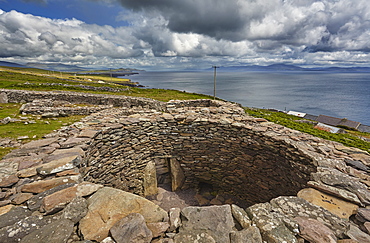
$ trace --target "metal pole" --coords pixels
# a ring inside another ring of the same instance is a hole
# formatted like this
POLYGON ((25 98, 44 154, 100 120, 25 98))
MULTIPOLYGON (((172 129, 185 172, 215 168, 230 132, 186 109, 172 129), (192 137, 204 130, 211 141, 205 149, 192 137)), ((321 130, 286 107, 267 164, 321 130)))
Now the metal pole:
POLYGON ((214 93, 213 97, 214 95, 214 99, 215 101, 216 93, 216 69, 220 67, 216 66, 212 66, 213 69, 214 67, 214 93))

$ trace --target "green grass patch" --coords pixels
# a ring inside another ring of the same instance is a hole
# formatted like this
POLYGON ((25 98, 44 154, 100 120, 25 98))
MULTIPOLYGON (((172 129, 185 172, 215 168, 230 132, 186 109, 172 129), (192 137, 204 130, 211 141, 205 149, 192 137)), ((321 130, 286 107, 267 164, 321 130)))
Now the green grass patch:
MULTIPOLYGON (((21 106, 21 104, 0 104, 0 120, 9 117, 20 121, 12 122, 5 124, 0 123, 0 138, 9 138, 15 140, 19 137, 24 136, 30 137, 21 141, 28 142, 34 140, 41 139, 45 135, 66 125, 69 125, 77 121, 81 120, 84 116, 75 116, 55 118, 46 118, 44 119, 39 116, 27 115, 23 115, 19 114, 19 109, 21 106)), ((4 155, 8 153, 12 148, 5 147, 0 147, 0 158, 4 155)))
POLYGON ((335 134, 328 132, 320 130, 314 128, 314 125, 305 123, 297 122, 295 121, 301 119, 301 118, 280 112, 275 112, 267 110, 261 109, 255 109, 245 108, 246 112, 252 116, 257 117, 264 118, 269 121, 282 125, 286 127, 306 133, 310 134, 314 136, 333 141, 339 142, 346 146, 359 148, 366 151, 370 152, 370 143, 363 140, 358 137, 364 137, 369 138, 370 134, 366 133, 357 132, 349 130, 347 134, 335 134))

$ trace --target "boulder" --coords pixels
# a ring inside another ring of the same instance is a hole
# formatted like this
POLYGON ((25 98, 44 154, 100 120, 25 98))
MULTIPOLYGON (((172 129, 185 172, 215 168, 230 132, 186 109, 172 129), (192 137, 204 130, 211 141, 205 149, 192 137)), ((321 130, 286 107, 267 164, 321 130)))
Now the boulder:
POLYGON ((59 191, 47 196, 42 200, 42 204, 40 208, 41 213, 42 212, 46 212, 47 214, 59 211, 62 209, 76 197, 77 188, 78 187, 74 186, 59 191))
POLYGON ((113 239, 118 243, 136 242, 139 243, 147 243, 151 242, 152 238, 152 233, 146 225, 144 217, 140 214, 136 213, 132 213, 127 216, 116 222, 110 230, 113 239))
POLYGON ((166 222, 159 222, 155 223, 147 223, 147 226, 152 233, 152 237, 155 238, 162 236, 166 232, 170 225, 166 222))
POLYGON ((67 170, 72 169, 80 164, 82 158, 78 155, 69 155, 68 153, 68 156, 63 156, 60 158, 56 159, 37 168, 37 172, 41 175, 48 175, 56 173, 67 170))
POLYGON ((71 221, 67 219, 60 219, 32 232, 24 237, 20 242, 23 243, 36 243, 34 242, 41 243, 65 243, 67 240, 71 235, 73 231, 74 223, 71 221))
POLYGON ((221 206, 197 207, 188 207, 184 208, 181 212, 182 221, 182 225, 179 229, 179 232, 182 233, 201 232, 205 233, 209 235, 217 242, 221 242, 223 243, 230 242, 229 234, 234 226, 234 223, 231 211, 230 205, 225 205, 221 206))
POLYGON ((138 213, 142 215, 147 223, 162 222, 168 220, 167 212, 148 200, 139 196, 113 188, 105 187, 100 189, 88 199, 88 213, 80 222, 80 230, 85 239, 100 241, 104 239, 108 236, 109 229, 119 220, 132 213, 138 213))

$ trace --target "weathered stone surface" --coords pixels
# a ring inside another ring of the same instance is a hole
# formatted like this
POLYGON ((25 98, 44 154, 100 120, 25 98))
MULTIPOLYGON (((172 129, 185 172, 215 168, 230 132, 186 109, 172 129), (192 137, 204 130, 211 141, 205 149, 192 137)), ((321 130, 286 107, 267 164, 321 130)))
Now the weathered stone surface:
POLYGON ((78 136, 78 138, 93 138, 98 132, 99 131, 89 129, 86 129, 82 130, 78 136))
POLYGON ((295 220, 298 224, 300 233, 298 234, 306 240, 313 243, 336 243, 337 239, 333 232, 326 226, 324 224, 317 220, 310 218, 300 217, 296 217, 295 220))
POLYGON ((307 188, 298 192, 297 196, 304 199, 309 202, 318 206, 325 208, 325 209, 341 218, 348 219, 351 215, 356 214, 357 211, 359 207, 355 204, 341 200, 337 198, 321 192, 311 188, 307 188))
POLYGON ((214 238, 216 242, 221 242, 223 243, 230 242, 229 235, 234 225, 230 205, 225 205, 221 206, 197 207, 188 207, 184 208, 181 212, 182 221, 182 225, 179 230, 180 233, 185 232, 202 231, 208 234, 214 238))
POLYGON ((152 233, 146 225, 144 217, 140 214, 136 213, 132 213, 116 222, 110 230, 110 232, 114 240, 118 243, 136 242, 141 243, 147 243, 151 242, 152 238, 152 233))
POLYGON ((0 216, 7 213, 13 208, 16 206, 13 205, 8 205, 0 207, 0 216))
POLYGON ((348 231, 347 230, 347 235, 352 239, 362 243, 370 243, 370 235, 367 234, 362 231, 357 227, 351 224, 348 231))
POLYGON ((47 155, 43 154, 41 155, 36 155, 24 156, 17 158, 18 164, 18 170, 21 170, 33 167, 41 164, 42 163, 42 159, 47 155))
POLYGON ((169 220, 170 224, 169 231, 171 232, 175 230, 180 227, 181 223, 180 215, 181 211, 181 209, 179 208, 171 208, 169 211, 169 220))
POLYGON ((17 171, 18 166, 18 162, 14 159, 10 158, 8 159, 4 159, 0 161, 0 178, 2 178, 15 174, 17 171))
POLYGON ((147 223, 147 226, 152 233, 152 237, 155 238, 164 235, 165 231, 166 232, 170 225, 166 222, 158 222, 156 223, 147 223))
POLYGON ((0 187, 8 187, 13 185, 19 181, 19 178, 15 175, 17 174, 12 174, 14 175, 5 176, 7 177, 3 177, 1 178, 0 176, 0 187))
POLYGON ((67 141, 60 143, 60 145, 62 149, 71 148, 82 144, 89 139, 85 138, 69 138, 67 141))
POLYGON ((47 196, 42 200, 42 204, 39 211, 49 213, 58 211, 62 209, 70 202, 76 197, 77 188, 78 187, 74 186, 56 192, 52 194, 47 196))
POLYGON ((249 228, 251 225, 251 221, 248 216, 244 209, 243 209, 238 206, 234 204, 232 204, 231 207, 232 214, 233 216, 243 229, 249 228))
POLYGON ((20 242, 23 243, 36 243, 34 242, 43 243, 65 243, 72 233, 74 224, 73 222, 67 219, 60 219, 32 232, 24 237, 20 242))
POLYGON ((11 210, 4 214, 0 215, 0 228, 1 228, 12 225, 13 224, 25 218, 30 215, 31 215, 32 212, 26 208, 24 207, 13 207, 11 210))
POLYGON ((41 166, 37 168, 37 172, 42 175, 47 175, 56 173, 67 170, 72 169, 80 164, 82 158, 78 155, 70 155, 72 156, 63 157, 59 159, 54 160, 41 166))
POLYGON ((146 166, 144 170, 143 187, 144 185, 144 196, 149 196, 157 194, 158 192, 157 184, 156 167, 155 163, 152 161, 150 161, 146 166))
POLYGON ((85 199, 81 197, 76 197, 67 205, 63 211, 62 218, 68 219, 72 221, 72 222, 76 224, 77 223, 84 217, 85 217, 88 211, 88 207, 86 199, 85 199))
POLYGON ((22 146, 20 147, 23 149, 28 149, 35 148, 44 147, 56 142, 59 139, 57 138, 47 138, 45 139, 35 140, 25 144, 22 146))
POLYGON ((337 216, 324 209, 320 207, 310 203, 303 199, 302 198, 282 196, 271 200, 271 204, 276 211, 287 216, 291 218, 300 217, 307 217, 321 221, 325 225, 331 229, 338 238, 342 238, 348 227, 348 223, 337 216))
POLYGON ((94 240, 101 240, 107 237, 109 229, 119 220, 131 213, 138 213, 142 215, 148 223, 155 222, 161 222, 168 218, 167 213, 156 205, 148 200, 133 194, 112 188, 105 187, 100 189, 88 199, 88 213, 80 222, 80 229, 85 239, 94 240))
POLYGON ((294 243, 298 242, 296 236, 295 238, 295 233, 298 233, 298 225, 293 229, 288 229, 284 221, 285 216, 280 213, 274 211, 272 207, 269 203, 262 203, 260 204, 256 204, 246 209, 246 211, 254 224, 258 227, 261 233, 263 240, 270 243, 290 242, 294 243))
POLYGON ((64 149, 57 149, 50 155, 62 155, 64 154, 69 155, 67 154, 72 155, 79 155, 84 158, 85 154, 84 150, 81 149, 81 147, 72 147, 74 148, 64 149))
POLYGON ((311 187, 328 194, 333 195, 344 200, 352 202, 358 205, 362 205, 361 201, 359 199, 356 194, 353 193, 342 189, 331 186, 325 185, 325 184, 313 181, 309 181, 307 184, 311 187))
POLYGON ((38 210, 39 210, 42 204, 43 199, 47 196, 52 194, 56 192, 72 186, 77 185, 74 183, 66 183, 68 184, 63 184, 55 187, 51 189, 45 191, 36 195, 27 201, 27 205, 28 207, 31 211, 38 210))
POLYGON ((261 243, 263 242, 262 239, 260 232, 258 228, 254 226, 253 226, 244 229, 240 231, 235 231, 230 234, 230 242, 233 243, 261 243))
POLYGON ((8 98, 6 93, 0 93, 0 103, 8 103, 8 98))
POLYGON ((180 189, 183 185, 185 180, 185 176, 181 167, 180 163, 175 159, 170 159, 170 168, 172 187, 172 191, 176 191, 180 189))
POLYGON ((367 221, 369 221, 370 223, 370 209, 364 208, 360 208, 357 213, 356 215, 356 219, 363 223, 367 221))
POLYGON ((12 225, 5 227, 0 229, 0 242, 13 243, 17 243, 23 238, 30 233, 43 227, 44 226, 49 224, 58 219, 57 218, 57 217, 50 216, 46 217, 38 216, 30 216, 25 218, 18 221, 12 225))
POLYGON ((327 185, 338 187, 344 189, 357 195, 361 202, 367 205, 370 205, 370 192, 365 185, 354 178, 347 175, 335 169, 327 168, 319 168, 318 172, 312 175, 315 180, 323 183, 327 185))
MULTIPOLYGON (((213 238, 209 232, 208 233, 202 230, 194 230, 192 231, 186 231, 178 233, 174 238, 174 243, 196 242, 199 243, 214 243, 218 242, 213 238)), ((230 241, 225 241, 228 242, 230 241)))
POLYGON ((96 184, 88 182, 83 182, 77 185, 77 187, 76 196, 81 197, 89 196, 90 195, 94 193, 98 190, 104 186, 102 185, 96 184))
POLYGON ((16 194, 12 200, 11 199, 12 203, 13 203, 17 205, 21 204, 25 202, 34 196, 32 193, 18 193, 20 194, 16 194))
POLYGON ((68 177, 63 177, 55 178, 47 180, 42 180, 33 182, 22 186, 21 190, 23 192, 40 193, 55 187, 61 185, 69 183, 73 183, 79 180, 78 176, 70 176, 68 177))

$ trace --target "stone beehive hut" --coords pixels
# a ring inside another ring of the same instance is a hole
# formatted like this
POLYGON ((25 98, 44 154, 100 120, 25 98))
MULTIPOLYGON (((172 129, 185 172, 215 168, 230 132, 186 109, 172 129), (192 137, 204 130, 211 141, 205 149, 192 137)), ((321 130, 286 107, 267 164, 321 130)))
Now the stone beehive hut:
MULTIPOLYGON (((223 242, 305 242, 370 242, 370 210, 366 208, 370 203, 368 166, 370 162, 370 157, 367 152, 307 135, 261 119, 248 116, 239 105, 226 102, 208 100, 159 102, 151 100, 111 96, 105 100, 100 96, 58 92, 54 99, 115 106, 90 115, 79 122, 50 134, 44 139, 26 144, 6 156, 0 163, 0 242, 76 242, 84 239, 102 242, 223 242), (170 182, 174 191, 180 191, 206 183, 221 191, 227 192, 241 199, 247 206, 243 209, 234 204, 218 206, 174 208, 167 212, 141 196, 151 196, 157 193, 157 183, 170 182)), ((8 91, 2 91, 10 102, 31 101, 35 99, 53 99, 53 92, 8 91)))

